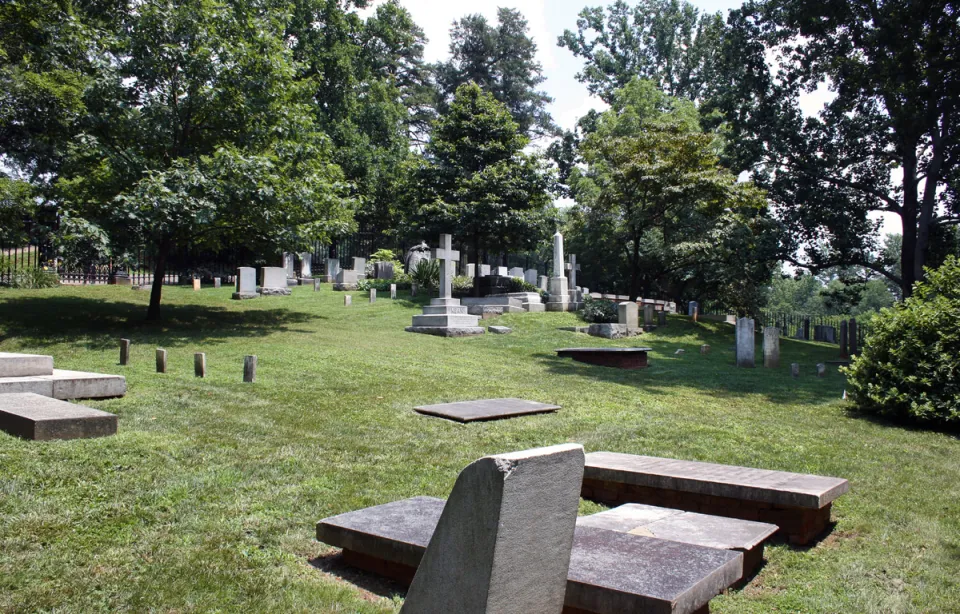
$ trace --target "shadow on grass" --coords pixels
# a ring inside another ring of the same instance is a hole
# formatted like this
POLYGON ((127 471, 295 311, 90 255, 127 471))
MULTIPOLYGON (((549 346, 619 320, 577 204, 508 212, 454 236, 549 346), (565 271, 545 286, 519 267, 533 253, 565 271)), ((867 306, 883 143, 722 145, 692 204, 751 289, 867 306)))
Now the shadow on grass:
POLYGON ((846 408, 846 415, 851 418, 860 419, 884 427, 924 433, 939 433, 955 439, 960 439, 960 425, 954 425, 939 423, 926 423, 908 419, 900 419, 868 412, 857 407, 854 403, 850 402, 846 408))
POLYGON ((400 583, 357 568, 350 565, 346 562, 342 553, 338 552, 320 556, 308 561, 310 565, 317 569, 358 587, 364 591, 383 597, 392 599, 396 596, 405 597, 408 588, 400 583))
POLYGON ((104 349, 116 346, 120 337, 128 337, 137 342, 162 343, 166 347, 195 344, 199 341, 213 343, 235 337, 263 336, 271 333, 291 330, 291 325, 301 324, 325 317, 284 308, 237 311, 215 306, 165 304, 161 310, 161 321, 145 322, 145 306, 140 303, 88 298, 52 296, 41 298, 21 298, 0 302, 0 342, 14 338, 23 340, 29 345, 42 346, 75 341, 82 336, 84 346, 93 349, 104 349))

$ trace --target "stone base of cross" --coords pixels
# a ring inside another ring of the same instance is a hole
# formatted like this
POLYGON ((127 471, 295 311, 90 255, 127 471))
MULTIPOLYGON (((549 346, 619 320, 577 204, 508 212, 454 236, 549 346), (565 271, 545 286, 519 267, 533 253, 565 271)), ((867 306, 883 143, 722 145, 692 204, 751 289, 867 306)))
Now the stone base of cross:
POLYGON ((455 263, 459 261, 460 255, 459 251, 452 249, 452 236, 448 234, 440 234, 440 247, 432 250, 432 257, 440 262, 440 298, 445 299, 452 298, 452 280, 455 268, 455 263))

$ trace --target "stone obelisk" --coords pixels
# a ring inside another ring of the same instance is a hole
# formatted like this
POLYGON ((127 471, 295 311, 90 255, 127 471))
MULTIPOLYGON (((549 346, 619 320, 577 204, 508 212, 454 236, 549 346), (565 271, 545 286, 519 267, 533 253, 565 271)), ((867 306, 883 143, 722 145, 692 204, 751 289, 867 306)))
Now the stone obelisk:
POLYGON ((563 236, 558 230, 554 236, 553 265, 552 275, 548 282, 548 291, 549 297, 546 307, 546 311, 569 311, 571 306, 568 285, 568 281, 565 275, 565 267, 563 245, 563 236))

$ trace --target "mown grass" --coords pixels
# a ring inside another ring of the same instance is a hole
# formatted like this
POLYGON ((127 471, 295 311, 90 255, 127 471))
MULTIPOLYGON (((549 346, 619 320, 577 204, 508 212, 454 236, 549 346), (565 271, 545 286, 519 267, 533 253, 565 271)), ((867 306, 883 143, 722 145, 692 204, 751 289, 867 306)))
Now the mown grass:
MULTIPOLYGON (((840 400, 845 382, 832 366, 824 380, 813 376, 815 363, 836 357, 837 347, 784 340, 782 369, 735 369, 732 328, 678 318, 640 341, 654 348, 649 369, 633 373, 558 360, 551 350, 574 345, 627 345, 556 330, 576 322, 572 314, 516 314, 499 319, 515 333, 464 339, 444 339, 403 332, 417 304, 381 298, 371 306, 358 292, 351 308, 326 286, 319 292, 297 287, 292 296, 233 302, 229 290, 165 288, 163 325, 142 325, 147 295, 116 286, 0 292, 0 351, 52 353, 59 367, 125 374, 129 384, 126 398, 86 403, 120 415, 120 434, 98 440, 34 443, 0 434, 0 612, 392 612, 403 597, 328 563, 331 549, 314 540, 314 523, 321 517, 415 495, 446 496, 461 468, 485 454, 577 441, 589 451, 610 450, 841 476, 850 479, 853 491, 834 505, 835 530, 812 549, 770 546, 766 564, 749 585, 713 600, 714 612, 957 612, 960 591, 960 442, 955 435, 911 429, 858 417, 840 400), (563 405, 561 413, 466 425, 420 416, 410 409, 417 404, 511 395, 563 405), (259 356, 258 383, 241 384, 242 360, 247 353, 259 356), (194 379, 191 358, 194 351, 207 352, 209 378, 194 379), (132 338, 132 366, 118 367, 118 338, 132 338), (168 349, 170 374, 154 374, 154 348, 168 349), (803 376, 795 381, 788 373, 790 362, 801 362, 803 376), (706 357, 697 352, 702 342, 714 348, 706 357), (374 591, 360 590, 344 576, 374 591)), ((583 511, 600 509, 585 501, 583 511)))

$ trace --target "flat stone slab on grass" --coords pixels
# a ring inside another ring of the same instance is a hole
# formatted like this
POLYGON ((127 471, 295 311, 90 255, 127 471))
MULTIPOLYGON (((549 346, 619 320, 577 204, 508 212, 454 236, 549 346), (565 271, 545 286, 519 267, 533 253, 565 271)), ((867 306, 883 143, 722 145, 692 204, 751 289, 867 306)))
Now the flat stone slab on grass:
POLYGON ((626 369, 640 369, 648 366, 647 353, 653 348, 645 347, 631 347, 629 348, 564 348, 556 350, 558 357, 569 357, 576 361, 595 365, 626 369))
POLYGON ((55 369, 51 375, 0 378, 0 395, 12 393, 33 393, 62 400, 73 399, 109 398, 124 396, 126 392, 126 382, 123 376, 55 369))
MULTIPOLYGON (((564 613, 592 612, 600 614, 620 614, 626 612, 661 612, 673 614, 704 613, 709 600, 736 582, 742 575, 742 553, 588 527, 577 526, 575 533, 566 591, 564 613)), ((437 525, 444 506, 444 500, 430 497, 416 497, 333 516, 317 524, 317 540, 342 548, 345 562, 359 568, 409 584, 437 525)))
POLYGON ((112 435, 117 432, 117 415, 32 393, 12 393, 0 395, 0 429, 13 435, 32 440, 46 440, 92 438, 112 435))
POLYGON ((850 489, 846 479, 761 469, 607 452, 595 452, 587 455, 583 488, 583 497, 615 504, 632 502, 663 506, 708 514, 765 522, 776 524, 793 543, 806 544, 823 531, 829 523, 832 502, 850 489))
POLYGON ((53 356, 15 353, 0 352, 0 378, 15 377, 40 376, 49 375, 53 375, 53 356))
POLYGON ((554 412, 562 408, 560 406, 513 398, 485 399, 414 407, 418 413, 464 422, 501 419, 525 415, 554 412))
POLYGON ((578 525, 653 537, 708 547, 734 550, 744 553, 744 576, 749 578, 762 561, 765 541, 778 531, 778 526, 771 524, 697 513, 640 504, 626 504, 607 511, 578 518, 578 525))

